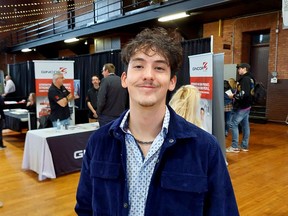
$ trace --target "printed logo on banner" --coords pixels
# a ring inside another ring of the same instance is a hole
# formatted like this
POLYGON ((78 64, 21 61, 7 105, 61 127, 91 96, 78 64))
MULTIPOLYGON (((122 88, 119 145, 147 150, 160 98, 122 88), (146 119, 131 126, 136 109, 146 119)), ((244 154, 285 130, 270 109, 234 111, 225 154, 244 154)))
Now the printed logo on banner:
POLYGON ((75 151, 74 154, 74 159, 79 159, 83 158, 84 154, 85 154, 85 150, 77 150, 79 151, 75 151))
POLYGON ((196 72, 203 71, 205 72, 208 71, 208 62, 204 62, 203 61, 202 66, 196 66, 192 67, 192 71, 198 71, 196 72))
POLYGON ((67 72, 67 68, 61 67, 60 66, 59 70, 61 73, 66 74, 67 72))

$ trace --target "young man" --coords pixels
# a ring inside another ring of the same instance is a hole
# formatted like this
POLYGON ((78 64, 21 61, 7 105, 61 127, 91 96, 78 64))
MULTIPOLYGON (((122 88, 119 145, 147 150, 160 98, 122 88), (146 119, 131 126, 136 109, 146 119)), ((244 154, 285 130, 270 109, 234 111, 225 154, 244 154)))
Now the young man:
POLYGON ((245 152, 249 151, 249 140, 250 132, 249 119, 249 115, 253 100, 252 92, 254 89, 255 83, 254 79, 249 71, 250 69, 250 65, 246 63, 242 63, 236 66, 240 77, 237 83, 236 89, 236 93, 232 96, 234 99, 233 105, 233 109, 231 115, 231 121, 230 119, 231 124, 232 140, 232 145, 226 149, 226 152, 240 153, 240 149, 245 152), (238 143, 239 139, 239 125, 241 122, 242 132, 243 137, 240 147, 238 143))
POLYGON ((94 75, 92 77, 92 82, 93 86, 88 90, 86 99, 87 105, 89 109, 89 122, 95 122, 98 120, 97 109, 97 104, 98 92, 100 85, 100 80, 98 76, 94 75))
POLYGON ((77 203, 75 209, 78 215, 98 215, 145 216, 182 215, 239 216, 231 182, 220 147, 215 138, 203 130, 188 122, 173 111, 166 103, 167 92, 174 90, 176 83, 176 78, 175 74, 179 69, 182 62, 182 52, 181 45, 162 28, 143 30, 134 40, 130 41, 122 51, 122 60, 127 66, 127 71, 122 74, 121 78, 123 87, 128 89, 129 95, 130 109, 114 121, 100 128, 90 137, 83 160, 83 164, 77 194, 77 203))
POLYGON ((53 74, 53 81, 48 91, 48 97, 50 105, 51 110, 50 119, 52 121, 53 127, 56 127, 57 121, 59 118, 61 126, 62 125, 70 125, 70 112, 69 107, 68 105, 69 101, 73 99, 73 95, 67 90, 63 84, 64 80, 64 76, 61 72, 57 72, 53 74))

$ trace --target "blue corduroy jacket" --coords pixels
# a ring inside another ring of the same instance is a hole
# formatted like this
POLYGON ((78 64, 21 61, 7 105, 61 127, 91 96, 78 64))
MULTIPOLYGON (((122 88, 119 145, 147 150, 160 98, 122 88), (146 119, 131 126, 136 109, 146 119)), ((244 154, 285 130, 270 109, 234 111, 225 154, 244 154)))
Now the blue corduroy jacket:
MULTIPOLYGON (((204 215, 217 216, 238 216, 239 214, 231 182, 225 162, 219 145, 215 137, 201 129, 188 122, 178 115, 169 107, 171 113, 168 133, 162 146, 158 161, 155 167, 148 194, 145 210, 145 216, 200 216, 204 215)), ((90 137, 83 160, 83 164, 77 192, 77 203, 75 209, 76 213, 81 216, 87 215, 102 216, 127 216, 129 212, 129 205, 126 168, 125 134, 119 127, 124 115, 123 113, 118 119, 94 132, 90 137)))

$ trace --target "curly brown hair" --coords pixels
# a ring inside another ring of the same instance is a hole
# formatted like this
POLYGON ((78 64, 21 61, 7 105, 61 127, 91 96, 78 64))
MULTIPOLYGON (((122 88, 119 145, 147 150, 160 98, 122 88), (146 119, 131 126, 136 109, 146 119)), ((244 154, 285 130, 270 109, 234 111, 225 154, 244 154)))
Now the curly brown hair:
POLYGON ((181 69, 183 55, 182 48, 181 44, 179 40, 179 36, 177 35, 176 31, 172 32, 169 32, 163 28, 159 27, 151 29, 147 28, 140 32, 135 38, 131 40, 126 44, 122 50, 121 54, 123 62, 127 67, 131 58, 134 54, 140 50, 147 54, 151 50, 158 53, 164 57, 168 62, 171 69, 171 78, 181 69))

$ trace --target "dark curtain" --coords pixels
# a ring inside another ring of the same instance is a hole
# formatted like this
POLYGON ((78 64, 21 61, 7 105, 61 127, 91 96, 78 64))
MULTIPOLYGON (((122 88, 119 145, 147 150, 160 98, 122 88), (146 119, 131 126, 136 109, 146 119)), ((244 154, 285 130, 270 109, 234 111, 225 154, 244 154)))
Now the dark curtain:
MULTIPOLYGON (((102 68, 105 63, 113 63, 116 68, 116 74, 120 76, 124 70, 124 66, 121 61, 121 50, 114 50, 106 52, 97 53, 90 55, 86 55, 71 57, 58 60, 74 60, 74 79, 79 79, 81 87, 80 98, 75 101, 75 105, 80 109, 87 109, 85 99, 88 89, 92 87, 91 78, 92 75, 98 75, 102 80, 102 68)), ((35 83, 34 62, 25 62, 21 63, 10 65, 9 64, 10 74, 16 86, 16 94, 18 97, 22 97, 26 100, 30 92, 35 92, 35 83)), ((211 38, 205 38, 201 39, 196 39, 182 42, 183 52, 183 65, 180 71, 177 76, 177 85, 175 91, 181 86, 184 85, 189 84, 190 80, 189 69, 189 61, 188 56, 198 54, 211 52, 210 42, 211 38)), ((170 99, 171 95, 170 93, 166 99, 170 99)))
POLYGON ((86 55, 69 58, 66 58, 66 60, 73 60, 75 61, 74 66, 74 79, 79 79, 81 88, 80 95, 80 99, 76 100, 75 101, 75 105, 80 109, 88 109, 85 99, 88 89, 92 87, 91 79, 92 75, 97 75, 101 79, 103 78, 102 73, 102 69, 104 64, 107 63, 112 63, 114 64, 116 69, 115 73, 120 76, 121 76, 123 68, 122 66, 120 54, 120 50, 115 50, 107 52, 97 53, 90 55, 86 55))
POLYGON ((183 54, 183 62, 182 67, 177 75, 177 82, 176 87, 173 92, 168 92, 166 99, 167 104, 169 102, 173 94, 183 85, 191 84, 190 83, 189 60, 188 56, 198 54, 211 52, 211 45, 210 43, 211 39, 209 38, 202 38, 204 39, 199 39, 189 40, 182 42, 183 54))
POLYGON ((15 83, 16 89, 15 97, 18 98, 27 99, 28 96, 30 92, 35 92, 35 82, 34 63, 32 62, 24 62, 22 63, 13 64, 9 65, 9 67, 10 75, 14 83, 15 83))

